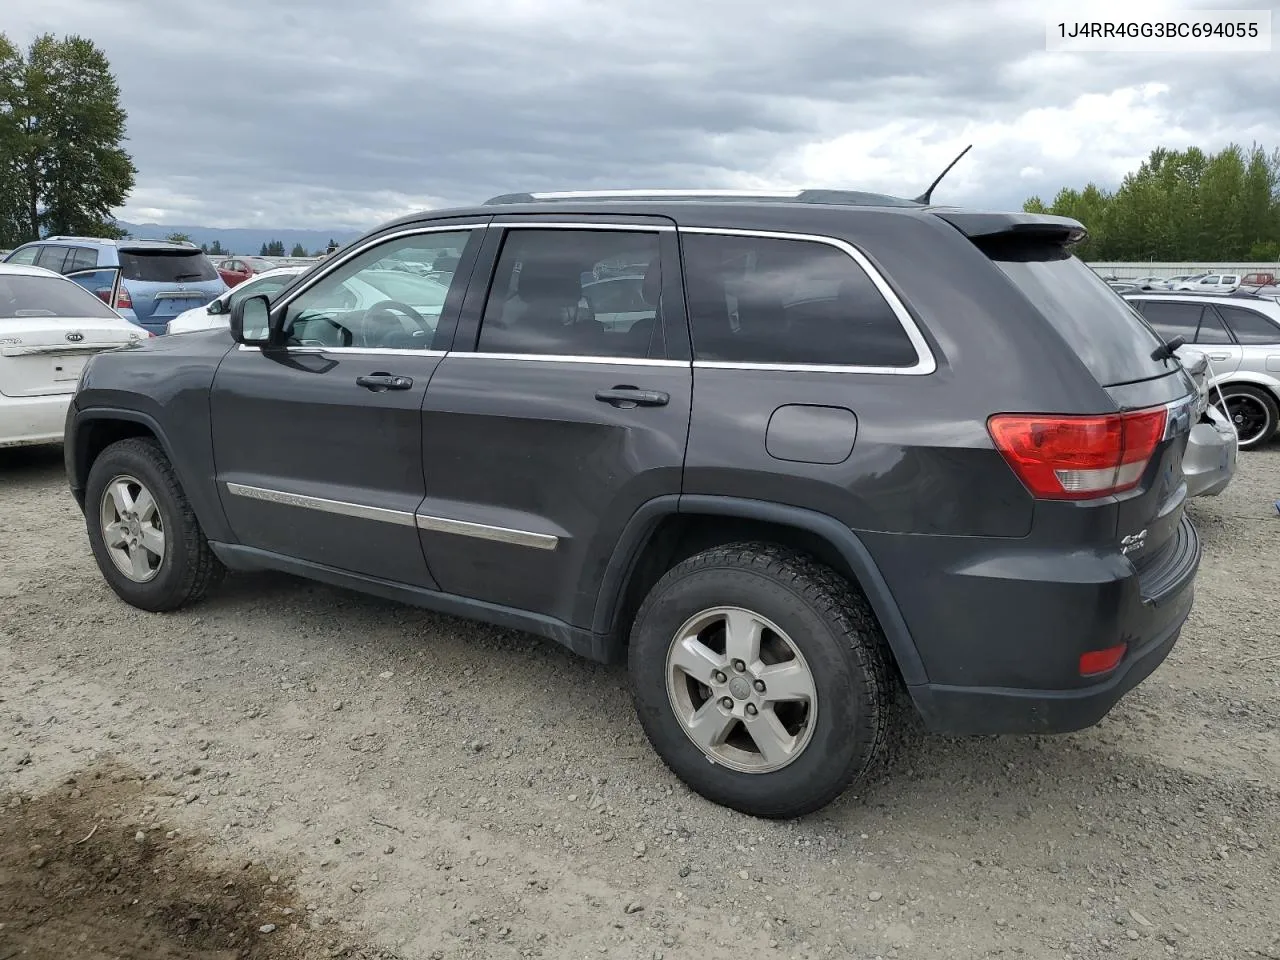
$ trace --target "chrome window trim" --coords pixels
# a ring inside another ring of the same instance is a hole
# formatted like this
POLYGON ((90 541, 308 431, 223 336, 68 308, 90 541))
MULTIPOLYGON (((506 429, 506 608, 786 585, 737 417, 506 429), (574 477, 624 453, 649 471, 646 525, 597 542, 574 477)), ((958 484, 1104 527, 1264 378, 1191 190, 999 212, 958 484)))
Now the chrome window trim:
POLYGON ((917 363, 905 367, 832 364, 803 364, 736 361, 693 361, 693 368, 793 371, 921 376, 935 373, 937 362, 925 338, 904 304, 883 276, 862 251, 847 241, 831 236, 791 232, 728 228, 681 226, 678 232, 682 234, 714 235, 802 241, 825 244, 843 252, 861 268, 891 308, 916 352, 917 363))
MULTIPOLYGON (((268 349, 286 352, 292 355, 341 354, 358 355, 390 355, 410 357, 445 357, 449 352, 441 350, 418 350, 403 348, 335 347, 311 345, 285 345, 268 349)), ((249 351, 261 352, 265 349, 262 345, 238 344, 238 350, 242 352, 249 351)))
POLYGON ((384 243, 405 237, 425 234, 466 231, 481 229, 486 229, 489 225, 488 221, 474 222, 474 221, 444 225, 418 226, 371 238, 364 243, 335 254, 316 274, 307 278, 303 285, 292 291, 272 305, 272 311, 286 310, 290 304, 338 269, 369 250, 384 243))
POLYGON ((565 355, 521 354, 497 352, 449 352, 448 359, 476 359, 510 361, 542 361, 556 363, 578 363, 662 367, 690 367, 690 361, 674 360, 662 358, 635 358, 565 355))
POLYGON ((554 535, 514 529, 475 522, 459 520, 422 514, 416 514, 416 522, 418 529, 422 531, 457 535, 543 550, 555 550, 560 539, 554 535))
POLYGON ((613 231, 655 233, 674 232, 678 229, 674 224, 642 223, 628 223, 553 221, 517 220, 496 219, 489 226, 494 229, 575 229, 595 231, 613 231))
POLYGON ((260 501, 362 519, 384 522, 411 527, 415 525, 414 513, 281 491, 244 484, 228 482, 224 485, 232 495, 260 501))

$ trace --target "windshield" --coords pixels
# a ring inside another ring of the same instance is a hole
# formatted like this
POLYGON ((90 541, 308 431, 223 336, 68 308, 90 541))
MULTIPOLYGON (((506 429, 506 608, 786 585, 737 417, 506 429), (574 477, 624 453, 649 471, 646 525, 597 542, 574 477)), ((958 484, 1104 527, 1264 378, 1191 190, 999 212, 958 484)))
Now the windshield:
POLYGON ((432 280, 409 273, 389 270, 370 270, 359 273, 359 278, 373 287, 390 299, 402 302, 413 307, 430 307, 437 313, 442 308, 448 291, 447 287, 432 280))
POLYGON ((77 284, 55 277, 26 276, 0 274, 0 321, 16 319, 45 317, 56 318, 90 318, 119 319, 118 315, 95 296, 77 284))
POLYGON ((211 261, 200 250, 136 250, 121 251, 119 255, 123 279, 133 281, 170 283, 193 282, 217 280, 219 276, 211 261))

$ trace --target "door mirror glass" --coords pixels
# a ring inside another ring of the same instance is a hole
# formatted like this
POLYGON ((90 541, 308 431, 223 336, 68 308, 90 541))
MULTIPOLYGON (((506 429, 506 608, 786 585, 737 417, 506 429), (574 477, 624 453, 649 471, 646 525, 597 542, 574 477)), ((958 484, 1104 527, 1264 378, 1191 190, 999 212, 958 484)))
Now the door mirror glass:
POLYGON ((210 315, 219 315, 224 312, 222 300, 215 299, 207 305, 206 312, 210 315))
POLYGON ((232 307, 230 318, 230 326, 233 337, 236 341, 249 345, 266 346, 272 341, 272 330, 269 300, 265 295, 242 299, 232 307))

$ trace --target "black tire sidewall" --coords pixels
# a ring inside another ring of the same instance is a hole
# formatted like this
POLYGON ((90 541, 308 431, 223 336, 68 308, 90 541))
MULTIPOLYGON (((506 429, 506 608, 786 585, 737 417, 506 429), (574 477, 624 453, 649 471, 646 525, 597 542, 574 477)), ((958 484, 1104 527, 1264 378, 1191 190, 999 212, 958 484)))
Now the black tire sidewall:
POLYGON ((761 572, 733 567, 709 567, 659 584, 636 620, 629 655, 637 712, 652 743, 672 771, 704 797, 733 808, 763 816, 787 815, 787 811, 813 809, 832 799, 866 763, 874 746, 874 728, 864 714, 868 707, 864 693, 869 680, 851 649, 848 637, 798 593, 761 572), (779 770, 761 774, 742 773, 712 761, 687 736, 670 703, 666 680, 666 661, 671 641, 685 621, 703 610, 723 606, 740 606, 766 617, 783 630, 802 653, 813 676, 817 693, 816 723, 810 741, 798 758, 779 770))
POLYGON ((93 464, 86 482, 85 509, 90 545, 101 572, 115 592, 129 604, 145 609, 158 610, 171 608, 174 598, 183 593, 188 577, 189 552, 186 548, 187 531, 183 522, 183 512, 176 500, 169 478, 157 468, 156 459, 164 455, 156 448, 131 445, 126 447, 109 448, 93 464), (144 485, 153 497, 162 520, 165 539, 165 553, 157 575, 144 583, 135 582, 119 571, 109 554, 101 528, 101 497, 112 480, 125 475, 132 476, 144 485))
MULTIPOLYGON (((1267 412, 1269 423, 1267 429, 1254 440, 1247 443, 1241 442, 1241 449, 1255 449, 1265 444, 1275 436, 1280 425, 1280 404, 1263 389, 1243 384, 1234 384, 1221 389, 1224 402, 1235 396, 1249 397, 1260 403, 1267 412)), ((1229 417, 1229 413, 1224 408, 1223 413, 1229 417)))

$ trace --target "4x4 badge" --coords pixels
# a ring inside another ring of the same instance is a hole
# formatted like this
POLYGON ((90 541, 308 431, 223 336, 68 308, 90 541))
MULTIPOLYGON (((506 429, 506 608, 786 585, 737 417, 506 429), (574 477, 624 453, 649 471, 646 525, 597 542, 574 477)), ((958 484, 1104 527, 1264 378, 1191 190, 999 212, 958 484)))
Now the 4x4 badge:
POLYGON ((1145 528, 1137 533, 1126 536, 1121 540, 1122 554, 1126 555, 1130 553, 1141 549, 1145 544, 1145 539, 1148 531, 1145 528))

